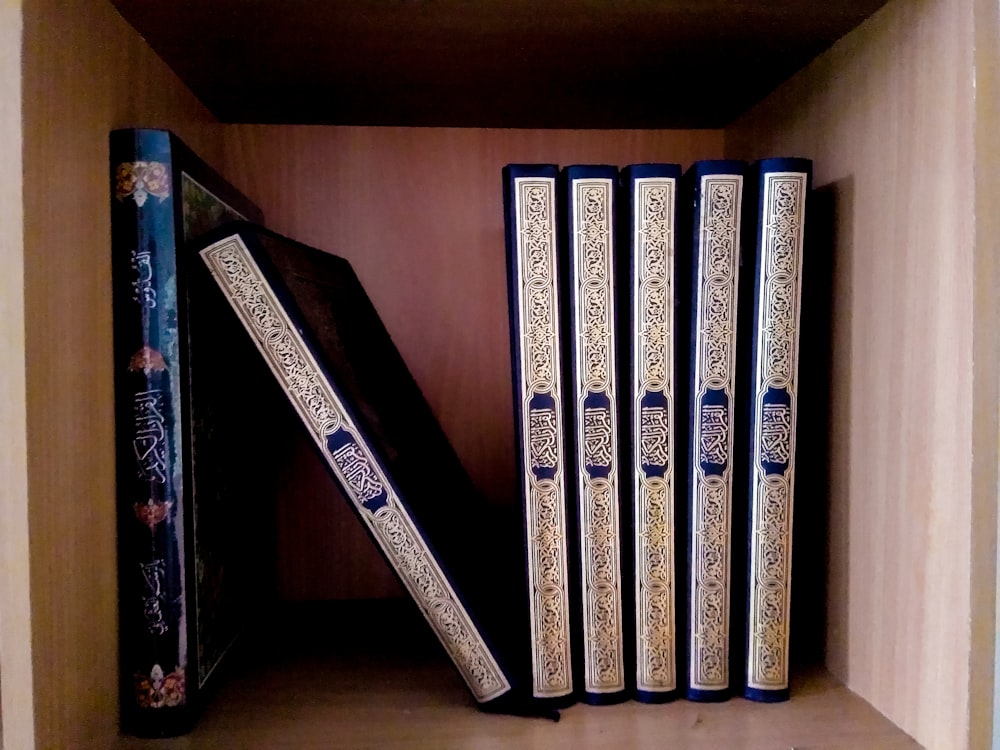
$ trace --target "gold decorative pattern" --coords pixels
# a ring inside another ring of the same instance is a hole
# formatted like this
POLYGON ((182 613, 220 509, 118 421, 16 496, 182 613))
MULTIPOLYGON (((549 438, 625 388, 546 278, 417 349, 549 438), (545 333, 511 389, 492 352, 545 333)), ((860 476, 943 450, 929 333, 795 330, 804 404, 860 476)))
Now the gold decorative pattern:
POLYGON ((750 560, 748 622, 747 686, 754 689, 777 690, 788 688, 788 662, 792 519, 799 318, 801 293, 801 271, 807 174, 798 172, 776 172, 764 174, 761 255, 759 274, 760 302, 756 320, 759 349, 754 377, 755 423, 751 493, 750 560), (765 405, 762 398, 769 388, 787 392, 790 404, 765 405), (787 466, 783 473, 764 473, 763 462, 787 466))
POLYGON ((698 269, 695 309, 696 320, 693 398, 696 402, 691 441, 696 452, 691 480, 691 519, 692 529, 690 599, 689 689, 714 692, 728 688, 732 476, 736 325, 740 224, 743 179, 741 175, 707 175, 701 178, 700 234, 696 250, 698 269), (705 474, 703 460, 724 466, 720 474, 705 474), (707 392, 723 395, 724 403, 704 403, 707 392))
POLYGON ((540 698, 565 696, 573 691, 570 626, 567 520, 567 489, 564 463, 563 400, 561 384, 559 314, 558 307, 555 178, 523 177, 514 179, 516 243, 516 293, 519 316, 517 335, 521 343, 519 385, 522 419, 519 437, 525 464, 522 468, 528 541, 528 569, 532 658, 533 694, 540 698), (532 406, 532 400, 543 396, 544 406, 532 406))
POLYGON ((581 459, 577 465, 583 588, 585 691, 592 693, 615 692, 625 689, 622 618, 617 449, 618 444, 617 401, 614 352, 615 348, 613 241, 612 228, 614 182, 608 178, 572 179, 571 196, 574 220, 571 233, 575 307, 575 360, 576 439, 581 459), (597 407, 586 403, 597 394, 597 407), (595 467, 607 476, 596 476, 595 467))
POLYGON ((419 533, 377 458, 368 449, 363 438, 290 319, 240 237, 232 236, 201 250, 201 255, 271 370, 283 388, 356 510, 460 671, 475 698, 482 703, 508 692, 511 686, 419 533), (369 484, 372 476, 384 488, 385 503, 373 511, 366 506, 365 501, 354 489, 358 477, 347 477, 328 447, 327 438, 335 432, 344 432, 358 449, 352 460, 364 460, 369 484))
POLYGON ((668 692, 676 689, 676 635, 674 548, 675 543, 673 463, 670 459, 674 419, 673 294, 674 236, 676 178, 639 178, 633 182, 634 230, 633 311, 633 434, 636 438, 632 464, 635 524, 637 689, 648 692, 668 692), (660 397, 664 407, 643 407, 642 399, 649 393, 660 397), (662 476, 649 476, 643 465, 662 467, 662 476))
POLYGON ((138 207, 142 207, 151 195, 161 202, 171 195, 171 176, 169 164, 152 161, 121 162, 116 169, 116 180, 115 193, 117 200, 122 201, 128 197, 132 197, 138 207))

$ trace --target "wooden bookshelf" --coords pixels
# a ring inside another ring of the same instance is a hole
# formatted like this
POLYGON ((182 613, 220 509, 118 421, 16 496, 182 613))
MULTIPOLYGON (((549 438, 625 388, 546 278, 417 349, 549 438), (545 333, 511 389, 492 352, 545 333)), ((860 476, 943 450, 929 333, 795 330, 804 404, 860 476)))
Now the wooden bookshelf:
MULTIPOLYGON (((469 706, 456 679, 434 654, 392 660, 313 650, 308 659, 278 654, 227 684, 192 736, 162 747, 312 747, 389 745, 474 747, 643 746, 674 735, 684 747, 909 747, 914 740, 929 748, 988 748, 993 728, 1000 357, 997 353, 1000 161, 997 7, 986 0, 893 0, 749 111, 703 129, 602 129, 570 112, 562 129, 225 124, 202 104, 106 0, 22 0, 0 5, 0 343, 0 710, 4 750, 142 747, 117 735, 117 646, 107 134, 114 126, 168 126, 260 203, 275 229, 349 257, 469 471, 492 502, 511 502, 514 481, 499 168, 505 161, 627 162, 793 153, 815 159, 817 183, 832 211, 833 302, 828 474, 814 478, 816 508, 819 600, 809 633, 823 666, 801 673, 788 705, 763 707, 736 700, 721 706, 572 708, 559 724, 482 716, 469 706)), ((324 478, 314 475, 291 486, 279 526, 284 538, 282 595, 287 600, 348 599, 397 591, 347 513, 316 502, 324 478), (337 550, 324 543, 322 529, 336 531, 337 550)))
POLYGON ((247 750, 355 750, 359 748, 424 748, 464 750, 515 748, 566 750, 661 747, 668 737, 670 746, 690 750, 798 748, 916 750, 920 745, 820 668, 795 673, 796 699, 784 704, 764 705, 738 700, 725 704, 696 704, 684 701, 658 706, 629 703, 612 706, 578 705, 561 712, 560 720, 489 715, 476 710, 454 668, 445 659, 410 602, 388 601, 293 606, 262 634, 260 655, 228 680, 191 735, 170 740, 121 739, 114 750, 202 750, 232 746, 247 750))

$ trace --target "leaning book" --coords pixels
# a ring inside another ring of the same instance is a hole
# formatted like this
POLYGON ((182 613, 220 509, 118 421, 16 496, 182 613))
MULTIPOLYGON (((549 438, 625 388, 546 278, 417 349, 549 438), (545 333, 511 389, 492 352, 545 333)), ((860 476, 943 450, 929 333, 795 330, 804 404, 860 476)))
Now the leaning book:
POLYGON ((205 230, 237 218, 261 220, 260 210, 169 132, 152 129, 114 130, 110 136, 112 294, 113 298, 120 627, 121 717, 125 732, 150 736, 176 735, 190 728, 202 693, 229 653, 249 615, 250 598, 258 583, 252 566, 244 563, 245 551, 255 544, 250 498, 267 483, 263 471, 251 479, 222 469, 236 458, 216 440, 218 423, 239 429, 240 409, 226 411, 225 402, 212 396, 219 381, 245 382, 210 366, 192 367, 194 361, 236 368, 239 352, 227 353, 227 345, 192 331, 184 244, 205 230))
POLYGON ((517 530, 497 523, 472 484, 349 263, 343 258, 304 245, 243 222, 218 230, 199 244, 199 255, 242 333, 253 344, 346 499, 439 640, 476 702, 486 710, 528 712, 533 700, 522 690, 527 652, 523 584, 510 586, 510 570, 521 565, 517 530))
POLYGON ((744 215, 746 238, 746 303, 742 314, 740 336, 743 398, 748 419, 747 443, 742 453, 750 462, 737 481, 746 482, 748 505, 748 571, 746 647, 744 696, 764 703, 785 700, 789 697, 789 655, 793 506, 794 492, 796 433, 803 256, 807 197, 811 186, 812 162, 802 158, 771 158, 755 163, 749 172, 744 215))

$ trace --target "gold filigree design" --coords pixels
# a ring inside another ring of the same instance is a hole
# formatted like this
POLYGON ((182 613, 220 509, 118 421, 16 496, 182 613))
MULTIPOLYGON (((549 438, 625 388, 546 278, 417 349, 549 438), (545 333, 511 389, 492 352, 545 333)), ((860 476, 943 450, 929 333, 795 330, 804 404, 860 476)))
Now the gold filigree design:
POLYGON ((201 255, 270 368, 288 396, 356 510, 458 668, 475 698, 482 703, 509 691, 510 684, 416 528, 390 482, 382 464, 368 448, 361 434, 272 290, 240 236, 232 236, 203 249, 201 255), (367 508, 327 449, 327 436, 341 430, 351 437, 371 472, 386 490, 386 503, 373 512, 367 508))
POLYGON ((792 518, 799 317, 801 293, 801 271, 807 174, 774 172, 764 175, 761 254, 758 283, 762 295, 756 319, 759 349, 755 376, 755 430, 753 450, 753 476, 751 484, 750 579, 748 622, 747 686, 764 690, 787 688, 789 634, 792 518), (768 436, 781 445, 766 445, 763 396, 769 388, 786 389, 791 405, 782 416, 783 435, 768 436), (771 458, 787 457, 785 474, 765 475, 762 465, 766 450, 771 458))
POLYGON ((712 463, 725 463, 723 476, 706 476, 696 452, 691 480, 691 517, 692 531, 690 601, 689 688, 697 690, 713 691, 728 688, 731 517, 732 487, 733 423, 736 342, 735 338, 741 204, 743 179, 741 175, 707 175, 701 179, 700 235, 696 250, 699 273, 697 280, 694 379, 695 412, 692 428, 692 444, 697 452, 703 446, 702 425, 710 422, 718 428, 711 443, 714 453, 712 463), (702 406, 702 397, 708 389, 722 390, 727 398, 726 406, 702 406), (703 414, 704 409, 713 409, 712 414, 703 414))
POLYGON ((567 494, 563 440, 563 402, 560 365, 559 296, 557 285, 557 251, 554 177, 515 177, 516 283, 515 292, 520 328, 516 333, 522 345, 519 390, 523 420, 519 434, 525 465, 521 466, 528 540, 529 617, 531 634, 533 693, 536 697, 560 697, 573 691, 570 626, 567 520, 567 494), (531 410, 530 401, 538 395, 551 396, 552 406, 541 410, 531 410), (539 478, 533 470, 544 467, 552 472, 552 478, 539 478))
POLYGON ((625 689, 618 502, 616 387, 614 370, 615 328, 614 324, 613 213, 613 183, 612 179, 574 179, 571 191, 575 224, 572 228, 572 262, 576 304, 574 326, 577 380, 574 384, 576 405, 576 440, 581 449, 577 470, 582 554, 585 690, 592 693, 613 692, 625 689), (608 477, 592 478, 585 461, 594 462, 607 456, 608 477), (609 408, 586 409, 584 403, 589 393, 606 396, 609 408))
POLYGON ((673 331, 673 275, 675 244, 675 178, 643 178, 633 182, 634 234, 633 318, 636 322, 633 334, 633 459, 632 464, 635 524, 637 689, 649 692, 666 692, 676 689, 676 632, 674 550, 674 468, 669 454, 673 433, 673 331), (667 406, 659 410, 643 410, 641 403, 646 394, 661 394, 667 406), (662 476, 648 476, 642 464, 664 466, 662 476))

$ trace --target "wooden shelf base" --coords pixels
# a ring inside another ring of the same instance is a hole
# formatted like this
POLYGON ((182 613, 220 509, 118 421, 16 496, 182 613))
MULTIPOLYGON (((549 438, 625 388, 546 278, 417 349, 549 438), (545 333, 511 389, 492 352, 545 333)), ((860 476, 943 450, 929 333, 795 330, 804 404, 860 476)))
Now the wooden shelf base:
POLYGON ((457 676, 410 610, 391 604, 376 604, 375 611, 390 612, 394 629, 378 624, 369 609, 358 616, 356 607, 304 608, 265 635, 274 647, 254 665, 241 665, 223 685, 190 735, 170 740, 121 739, 116 750, 204 750, 220 748, 251 750, 324 750, 368 748, 419 748, 480 750, 536 748, 540 750, 663 747, 691 750, 834 750, 900 750, 920 747, 917 743, 819 667, 795 674, 792 700, 782 704, 756 704, 738 698, 722 704, 695 704, 684 700, 664 705, 647 705, 631 702, 614 706, 578 705, 563 711, 560 722, 484 714, 476 709, 457 676))

